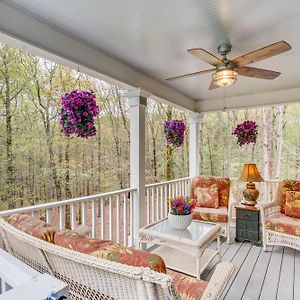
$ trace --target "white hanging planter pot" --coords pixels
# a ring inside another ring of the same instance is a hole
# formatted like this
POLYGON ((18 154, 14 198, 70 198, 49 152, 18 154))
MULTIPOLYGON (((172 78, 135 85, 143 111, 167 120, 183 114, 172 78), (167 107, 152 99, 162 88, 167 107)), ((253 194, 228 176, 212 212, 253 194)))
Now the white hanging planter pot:
POLYGON ((189 225, 190 225, 193 219, 193 218, 192 214, 184 215, 176 215, 169 212, 168 215, 168 220, 171 227, 175 229, 182 230, 186 230, 189 225))

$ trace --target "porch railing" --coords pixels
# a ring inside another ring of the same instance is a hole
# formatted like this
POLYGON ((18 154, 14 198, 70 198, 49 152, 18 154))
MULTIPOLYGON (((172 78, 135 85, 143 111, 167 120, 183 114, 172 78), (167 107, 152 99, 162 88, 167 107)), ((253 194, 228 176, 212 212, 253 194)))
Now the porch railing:
MULTIPOLYGON (((122 244, 126 246, 135 244, 133 228, 134 217, 133 213, 136 200, 136 188, 130 188, 117 191, 94 195, 66 200, 43 204, 6 211, 0 212, 0 216, 4 217, 16 213, 30 213, 34 216, 44 219, 47 223, 55 225, 62 229, 66 227, 74 229, 80 225, 88 225, 91 229, 91 236, 95 238, 108 239, 122 244)), ((190 178, 187 177, 178 179, 145 185, 146 217, 146 223, 149 224, 167 216, 168 212, 168 200, 171 196, 186 195, 190 195, 190 178)), ((279 180, 268 180, 256 184, 260 192, 259 202, 268 202, 274 199, 279 180)), ((241 182, 236 179, 231 179, 231 188, 233 197, 238 201, 243 198, 242 192, 245 188, 245 183, 241 182)))
POLYGON ((168 181, 151 184, 145 186, 146 199, 147 213, 147 218, 146 222, 149 224, 157 221, 167 216, 168 212, 168 200, 171 196, 188 195, 190 192, 190 177, 187 177, 168 181))
POLYGON ((91 234, 93 238, 109 239, 124 245, 132 245, 134 241, 133 228, 133 211, 136 194, 136 188, 130 188, 111 192, 105 193, 49 203, 26 207, 0 212, 0 217, 5 217, 15 213, 30 213, 34 216, 44 219, 48 224, 59 226, 60 229, 67 227, 74 229, 80 225, 91 227, 91 234))

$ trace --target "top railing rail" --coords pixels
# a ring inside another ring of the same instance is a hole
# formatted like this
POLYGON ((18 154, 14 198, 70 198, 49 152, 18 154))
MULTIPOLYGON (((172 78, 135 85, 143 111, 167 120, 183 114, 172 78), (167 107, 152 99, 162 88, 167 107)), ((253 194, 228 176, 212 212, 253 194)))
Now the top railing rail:
POLYGON ((84 196, 70 199, 52 202, 43 204, 39 204, 25 207, 8 210, 0 212, 0 217, 5 217, 10 215, 14 213, 25 213, 42 210, 43 209, 49 209, 64 206, 82 202, 94 200, 96 199, 108 197, 117 195, 121 193, 123 193, 121 194, 133 192, 137 190, 136 188, 129 188, 127 189, 119 190, 111 192, 104 193, 87 196, 84 196))
POLYGON ((192 178, 190 177, 184 177, 182 178, 176 179, 168 181, 159 182, 145 185, 146 188, 154 187, 168 184, 180 182, 184 181, 189 180, 192 178))

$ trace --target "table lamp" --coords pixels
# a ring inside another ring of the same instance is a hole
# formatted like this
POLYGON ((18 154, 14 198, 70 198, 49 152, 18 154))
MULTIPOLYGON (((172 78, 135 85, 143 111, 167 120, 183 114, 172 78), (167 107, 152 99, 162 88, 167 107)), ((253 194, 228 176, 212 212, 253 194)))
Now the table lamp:
POLYGON ((241 176, 240 176, 239 180, 246 182, 247 182, 246 187, 246 188, 243 192, 244 199, 241 202, 242 204, 247 205, 254 206, 259 195, 259 191, 256 189, 254 181, 255 182, 263 182, 264 180, 261 176, 256 166, 256 164, 244 164, 244 165, 241 176))

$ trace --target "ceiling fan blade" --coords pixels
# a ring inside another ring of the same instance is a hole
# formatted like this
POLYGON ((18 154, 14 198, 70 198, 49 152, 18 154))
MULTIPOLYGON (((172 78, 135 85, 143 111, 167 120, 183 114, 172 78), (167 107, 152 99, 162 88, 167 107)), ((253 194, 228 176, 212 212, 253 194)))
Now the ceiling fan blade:
POLYGON ((215 71, 215 69, 206 69, 208 70, 204 70, 191 73, 187 74, 180 75, 172 77, 165 79, 168 81, 179 79, 187 77, 190 77, 199 75, 209 73, 215 71))
POLYGON ((238 74, 242 76, 252 77, 256 78, 267 79, 271 80, 274 79, 280 75, 282 73, 274 71, 265 69, 249 67, 238 67, 237 70, 238 74))
POLYGON ((287 51, 291 49, 291 47, 287 42, 283 41, 280 41, 265 47, 258 49, 247 54, 241 56, 231 61, 238 67, 243 66, 257 62, 279 54, 283 52, 287 51))
POLYGON ((209 52, 202 48, 192 48, 194 49, 189 49, 187 50, 188 52, 201 60, 206 62, 214 66, 219 66, 217 65, 223 64, 222 60, 215 56, 209 52))
POLYGON ((212 80, 210 84, 208 89, 211 90, 215 89, 220 88, 220 86, 216 84, 214 84, 216 83, 212 80))

